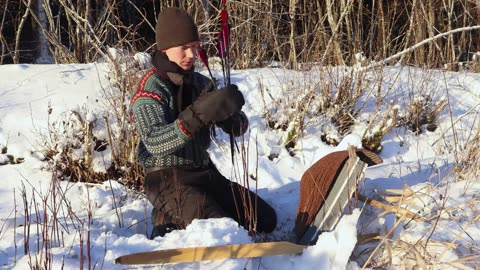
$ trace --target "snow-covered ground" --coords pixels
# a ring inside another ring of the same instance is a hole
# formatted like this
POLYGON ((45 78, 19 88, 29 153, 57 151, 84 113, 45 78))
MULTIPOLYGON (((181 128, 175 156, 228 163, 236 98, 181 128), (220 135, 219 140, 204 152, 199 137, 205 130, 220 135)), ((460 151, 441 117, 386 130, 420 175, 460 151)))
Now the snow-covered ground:
MULTIPOLYGON (((0 174, 0 269, 28 269, 35 265, 53 269, 80 269, 84 257, 83 269, 129 269, 133 267, 112 264, 116 257, 135 252, 195 246, 207 246, 254 242, 245 230, 230 219, 197 220, 184 229, 150 240, 146 236, 151 230, 149 218, 151 206, 141 193, 127 189, 114 179, 100 184, 73 183, 66 181, 54 181, 42 154, 38 151, 53 127, 47 125, 69 111, 82 111, 100 117, 105 110, 103 90, 108 85, 106 64, 66 65, 0 65, 0 148, 4 150, 0 157, 0 174), (23 162, 9 162, 9 157, 23 162)), ((249 259, 238 259, 157 266, 163 269, 360 269, 357 263, 350 261, 351 257, 363 262, 382 238, 388 251, 378 250, 394 269, 410 268, 404 265, 425 265, 435 260, 437 270, 448 268, 474 269, 479 266, 480 224, 479 220, 480 181, 471 178, 453 182, 452 170, 456 161, 461 159, 476 131, 480 90, 480 75, 472 73, 454 73, 421 70, 407 67, 389 67, 384 69, 381 99, 399 107, 399 114, 406 113, 414 97, 427 95, 435 101, 448 98, 449 104, 439 117, 437 130, 416 135, 403 127, 395 128, 383 138, 381 156, 385 163, 367 169, 365 182, 360 185, 364 194, 377 198, 395 188, 414 191, 412 196, 405 198, 405 207, 426 217, 427 221, 414 221, 370 207, 365 207, 343 217, 335 230, 321 235, 316 245, 309 247, 300 255, 286 255, 249 259), (372 233, 378 236, 376 242, 362 242, 356 236, 372 233)), ((376 73, 369 71, 366 93, 352 133, 337 147, 326 145, 320 137, 332 126, 323 118, 308 119, 303 136, 296 146, 294 157, 283 146, 284 131, 265 128, 264 109, 275 107, 269 97, 262 98, 258 85, 260 81, 274 99, 297 95, 285 87, 288 83, 294 84, 315 76, 273 68, 251 69, 232 72, 232 80, 245 95, 246 103, 244 109, 250 120, 249 146, 249 170, 256 173, 257 182, 251 180, 250 187, 258 187, 258 194, 274 206, 278 214, 278 228, 267 239, 280 240, 292 230, 299 196, 299 181, 304 171, 313 163, 330 152, 345 148, 348 143, 357 145, 375 111, 376 73)), ((231 177, 232 171, 227 135, 220 135, 219 144, 212 144, 211 158, 225 175, 231 177)), ((108 150, 93 157, 98 164, 108 161, 108 150)))

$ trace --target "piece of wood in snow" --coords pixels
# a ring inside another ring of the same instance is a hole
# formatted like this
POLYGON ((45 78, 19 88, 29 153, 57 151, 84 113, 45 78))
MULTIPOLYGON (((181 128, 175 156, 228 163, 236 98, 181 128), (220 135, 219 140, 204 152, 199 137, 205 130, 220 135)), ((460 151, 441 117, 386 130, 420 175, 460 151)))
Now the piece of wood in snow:
POLYGON ((179 248, 174 249, 158 250, 146 252, 135 253, 118 257, 115 261, 116 264, 156 264, 171 263, 192 262, 214 260, 246 258, 269 256, 287 254, 295 254, 303 252, 306 246, 300 245, 285 241, 279 242, 267 242, 261 243, 239 244, 203 247, 179 248))

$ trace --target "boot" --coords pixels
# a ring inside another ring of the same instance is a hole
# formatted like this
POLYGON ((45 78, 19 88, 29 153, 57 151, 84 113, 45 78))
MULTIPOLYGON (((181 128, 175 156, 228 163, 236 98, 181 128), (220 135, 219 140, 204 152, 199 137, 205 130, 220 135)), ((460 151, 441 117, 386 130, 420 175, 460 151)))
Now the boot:
POLYGON ((173 231, 174 230, 178 229, 178 226, 172 223, 167 223, 169 224, 162 224, 154 226, 154 227, 151 234, 150 239, 154 239, 154 238, 159 236, 162 237, 166 234, 173 231))
POLYGON ((167 233, 179 228, 179 226, 175 224, 170 222, 166 217, 165 213, 157 210, 158 209, 154 208, 153 207, 151 216, 152 216, 151 220, 152 220, 153 229, 151 235, 150 234, 150 239, 154 239, 155 237, 160 236, 162 237, 167 233))

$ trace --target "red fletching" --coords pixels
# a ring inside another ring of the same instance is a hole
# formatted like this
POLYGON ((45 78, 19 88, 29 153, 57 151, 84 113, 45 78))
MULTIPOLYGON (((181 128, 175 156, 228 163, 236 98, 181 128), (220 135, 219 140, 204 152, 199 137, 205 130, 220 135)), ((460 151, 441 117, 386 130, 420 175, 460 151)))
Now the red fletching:
POLYGON ((222 46, 223 47, 221 43, 219 43, 221 42, 217 43, 216 47, 219 55, 221 58, 224 58, 225 54, 224 54, 223 50, 222 46))
POLYGON ((223 40, 223 31, 220 31, 217 33, 218 41, 220 44, 223 40))
POLYGON ((222 29, 225 29, 228 25, 228 12, 224 9, 222 9, 220 13, 222 25, 222 29))
POLYGON ((223 6, 226 5, 226 0, 222 0, 221 3, 223 6))
POLYGON ((222 29, 223 35, 223 41, 225 50, 228 51, 228 49, 230 45, 230 25, 226 24, 228 25, 226 27, 222 29))
POLYGON ((208 67, 208 58, 204 49, 199 49, 198 52, 198 54, 201 60, 204 64, 204 65, 208 67))
POLYGON ((224 36, 222 31, 221 31, 219 32, 218 33, 218 39, 217 46, 216 46, 220 57, 223 58, 225 58, 226 54, 225 53, 225 49, 226 49, 224 41, 224 36))
POLYGON ((224 54, 229 51, 228 50, 230 42, 230 27, 228 23, 228 12, 224 9, 222 9, 220 13, 222 28, 218 36, 219 40, 222 44, 223 54, 224 54))

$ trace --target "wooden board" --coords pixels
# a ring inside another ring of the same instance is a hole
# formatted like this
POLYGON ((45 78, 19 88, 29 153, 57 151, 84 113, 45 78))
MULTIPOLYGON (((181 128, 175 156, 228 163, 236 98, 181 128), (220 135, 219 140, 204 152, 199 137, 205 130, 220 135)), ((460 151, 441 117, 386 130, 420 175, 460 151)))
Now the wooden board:
POLYGON ((239 244, 217 246, 203 247, 181 248, 151 251, 131 254, 118 257, 115 261, 116 264, 125 264, 129 265, 134 264, 156 264, 169 263, 192 262, 214 260, 245 258, 280 255, 285 254, 295 254, 303 252, 303 251, 306 246, 300 245, 285 241, 280 242, 267 242, 261 243, 239 244))

